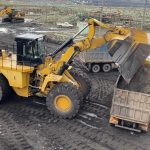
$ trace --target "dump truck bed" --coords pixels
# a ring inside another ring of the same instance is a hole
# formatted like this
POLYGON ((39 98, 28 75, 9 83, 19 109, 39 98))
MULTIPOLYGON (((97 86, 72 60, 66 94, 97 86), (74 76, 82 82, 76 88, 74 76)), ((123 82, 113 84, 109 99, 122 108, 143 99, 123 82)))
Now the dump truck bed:
POLYGON ((82 62, 86 63, 90 63, 95 62, 95 63, 104 62, 113 62, 113 61, 109 53, 108 52, 107 46, 105 46, 103 47, 98 48, 88 51, 87 51, 80 53, 79 57, 82 62))

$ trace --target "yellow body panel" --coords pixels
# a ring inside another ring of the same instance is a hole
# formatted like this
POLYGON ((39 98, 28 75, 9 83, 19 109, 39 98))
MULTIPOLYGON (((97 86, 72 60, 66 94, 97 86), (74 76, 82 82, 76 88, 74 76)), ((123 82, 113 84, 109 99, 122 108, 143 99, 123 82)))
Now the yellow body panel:
POLYGON ((10 86, 16 87, 19 88, 23 88, 27 86, 28 86, 29 82, 29 74, 30 76, 29 72, 21 72, 13 70, 4 69, 0 69, 1 73, 6 77, 8 81, 10 86))
POLYGON ((14 91, 15 91, 17 95, 25 97, 31 96, 30 95, 28 86, 27 86, 23 88, 20 88, 12 87, 14 91))
POLYGON ((5 76, 8 81, 10 86, 13 88, 17 95, 27 97, 30 95, 29 90, 29 83, 30 73, 32 73, 34 69, 35 68, 27 66, 21 65, 17 65, 16 56, 14 55, 10 56, 12 57, 7 57, 6 51, 2 50, 2 56, 0 58, 0 73, 1 73, 5 76))
POLYGON ((62 75, 57 75, 52 73, 46 76, 42 84, 41 88, 40 88, 43 93, 47 94, 48 90, 47 92, 46 88, 48 84, 51 88, 54 86, 53 82, 57 82, 55 83, 62 82, 69 82, 78 87, 79 87, 78 83, 74 79, 67 70, 66 70, 64 74, 62 75))
POLYGON ((16 71, 14 70, 21 72, 29 72, 29 73, 33 72, 34 68, 34 67, 22 65, 18 65, 17 62, 16 54, 12 54, 12 56, 8 57, 8 55, 5 50, 2 50, 2 56, 0 58, 0 68, 6 69, 8 70, 12 70, 16 71))
MULTIPOLYGON (((47 94, 46 88, 48 84, 50 84, 52 82, 59 82, 61 80, 62 76, 51 74, 50 74, 46 76, 42 84, 41 88, 40 88, 43 93, 47 94)), ((51 87, 52 87, 52 86, 51 85, 51 87)))
POLYGON ((5 52, 4 50, 2 53, 2 57, 0 57, 0 72, 7 78, 10 85, 11 86, 21 88, 23 88, 29 84, 29 74, 33 72, 34 68, 32 67, 22 65, 18 65, 16 59, 16 58, 13 54, 11 57, 7 57, 6 53, 5 52))

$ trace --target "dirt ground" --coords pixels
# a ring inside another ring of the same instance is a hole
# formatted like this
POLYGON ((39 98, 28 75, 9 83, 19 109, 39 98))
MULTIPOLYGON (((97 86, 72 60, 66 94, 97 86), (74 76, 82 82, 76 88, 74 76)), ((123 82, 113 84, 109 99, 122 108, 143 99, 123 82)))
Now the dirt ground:
MULTIPOLYGON (((89 73, 83 69, 86 73, 87 72, 92 82, 92 88, 89 94, 89 98, 85 100, 84 105, 80 112, 74 119, 70 120, 64 120, 55 118, 51 115, 47 109, 45 104, 45 100, 40 98, 34 97, 28 98, 22 98, 17 96, 13 96, 0 106, 0 150, 150 150, 150 132, 146 133, 134 133, 122 129, 111 127, 109 124, 109 116, 112 97, 113 92, 113 88, 116 81, 118 75, 118 71, 113 71, 109 73, 103 73, 103 72, 96 74, 89 73)), ((4 28, 7 29, 0 32, 0 48, 5 47, 8 45, 12 45, 14 36, 19 33, 26 32, 31 28, 28 23, 27 28, 19 25, 16 26, 0 24, 0 29, 4 28), (20 28, 25 28, 25 30, 20 30, 20 28)), ((47 47, 52 51, 59 45, 52 43, 47 43, 47 47)), ((41 29, 41 26, 36 25, 36 27, 41 29)), ((79 65, 78 67, 83 67, 79 65)))

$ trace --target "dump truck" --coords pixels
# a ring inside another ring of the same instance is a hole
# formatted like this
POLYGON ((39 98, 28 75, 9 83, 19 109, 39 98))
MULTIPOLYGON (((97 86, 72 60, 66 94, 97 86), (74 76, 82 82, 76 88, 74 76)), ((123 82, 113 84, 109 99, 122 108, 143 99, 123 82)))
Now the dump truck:
POLYGON ((113 61, 109 53, 108 54, 108 49, 107 44, 106 44, 102 45, 102 46, 91 51, 85 51, 79 54, 79 59, 82 64, 86 67, 88 71, 95 73, 97 73, 101 71, 106 72, 110 72, 112 69, 117 68, 117 67, 113 61))
POLYGON ((146 60, 145 64, 142 66, 140 68, 134 76, 129 84, 127 83, 121 75, 119 76, 115 85, 113 98, 112 103, 111 112, 110 123, 115 126, 133 131, 139 132, 144 131, 148 131, 149 124, 150 120, 150 82, 149 84, 150 78, 150 65, 149 60, 146 60))
MULTIPOLYGON (((135 76, 130 84, 127 84, 124 80, 122 76, 119 76, 117 81, 115 85, 114 92, 111 109, 110 114, 110 124, 114 125, 114 126, 133 131, 138 132, 144 131, 148 131, 149 124, 150 120, 150 93, 147 91, 150 91, 149 86, 149 84, 144 83, 144 81, 141 81, 141 78, 146 77, 146 73, 147 75, 150 73, 149 71, 150 69, 149 67, 142 67, 141 69, 135 76)), ((149 79, 147 76, 147 80, 146 78, 145 83, 149 79)))
POLYGON ((18 23, 24 22, 25 13, 17 10, 10 7, 6 7, 8 6, 4 7, 5 8, 1 10, 0 13, 0 17, 4 17, 2 19, 2 22, 5 22, 18 23))

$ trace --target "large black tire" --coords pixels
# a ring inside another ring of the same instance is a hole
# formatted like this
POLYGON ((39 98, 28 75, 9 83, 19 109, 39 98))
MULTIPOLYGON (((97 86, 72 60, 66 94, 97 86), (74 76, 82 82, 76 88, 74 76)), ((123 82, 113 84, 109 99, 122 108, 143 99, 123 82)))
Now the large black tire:
POLYGON ((65 83, 66 82, 62 83, 59 83, 54 86, 49 93, 46 99, 46 104, 51 113, 52 114, 57 117, 65 119, 70 119, 74 117, 78 112, 79 111, 82 99, 81 95, 78 90, 77 87, 70 83, 65 83), (66 96, 65 97, 69 98, 69 99, 71 103, 71 105, 67 110, 63 111, 62 110, 59 106, 59 102, 56 101, 60 99, 58 98, 62 96, 66 96), (57 104, 58 102, 58 106, 57 104))
POLYGON ((3 23, 7 22, 11 22, 11 19, 8 17, 4 18, 2 20, 3 23))
POLYGON ((12 95, 12 91, 11 87, 10 87, 8 82, 6 78, 1 74, 0 75, 0 104, 2 102, 12 95))
POLYGON ((86 73, 81 70, 82 69, 76 68, 72 68, 70 71, 70 73, 79 84, 80 86, 79 91, 80 89, 81 94, 82 94, 84 99, 86 99, 90 92, 91 88, 91 81, 86 73))

